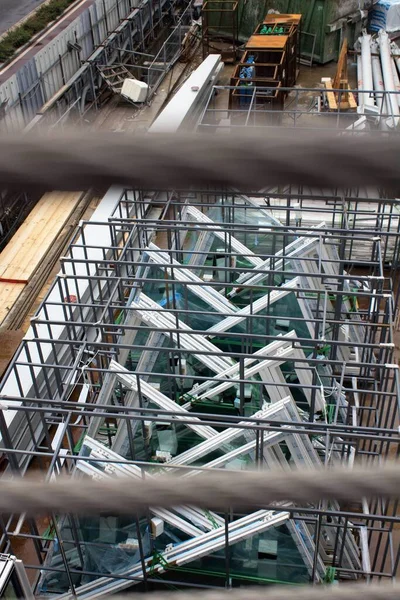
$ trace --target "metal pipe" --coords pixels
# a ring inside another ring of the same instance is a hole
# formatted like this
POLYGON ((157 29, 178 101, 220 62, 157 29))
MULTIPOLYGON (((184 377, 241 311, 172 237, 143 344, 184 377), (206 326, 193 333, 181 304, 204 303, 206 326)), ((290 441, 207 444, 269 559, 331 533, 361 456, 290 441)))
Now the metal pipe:
POLYGON ((376 91, 375 100, 379 110, 379 114, 382 115, 382 110, 385 102, 385 109, 386 113, 388 112, 385 100, 385 90, 380 60, 378 53, 378 45, 376 41, 371 42, 371 48, 372 54, 371 58, 373 78, 373 86, 376 91))
POLYGON ((393 57, 391 61, 392 65, 393 76, 395 87, 396 88, 394 88, 397 93, 397 102, 400 107, 400 80, 399 75, 397 69, 396 63, 394 58, 393 57))
MULTIPOLYGON (((361 37, 359 38, 361 45, 362 78, 362 90, 373 90, 373 80, 371 58, 371 36, 364 30, 361 37)), ((374 100, 371 94, 365 93, 362 96, 362 106, 365 107, 370 106, 374 106, 374 100)))
POLYGON ((389 37, 385 31, 381 30, 378 36, 378 41, 380 52, 384 85, 387 98, 387 102, 389 109, 389 117, 386 121, 390 128, 394 128, 398 126, 400 116, 399 105, 397 99, 397 94, 393 93, 395 90, 395 84, 393 74, 391 53, 389 37))
POLYGON ((395 63, 398 70, 400 71, 400 48, 393 42, 392 41, 391 48, 391 52, 395 63))
MULTIPOLYGON (((360 90, 364 89, 363 88, 363 82, 362 61, 362 57, 358 53, 357 58, 357 88, 360 90)), ((363 113, 364 111, 364 94, 360 93, 359 92, 358 97, 359 112, 363 113)))

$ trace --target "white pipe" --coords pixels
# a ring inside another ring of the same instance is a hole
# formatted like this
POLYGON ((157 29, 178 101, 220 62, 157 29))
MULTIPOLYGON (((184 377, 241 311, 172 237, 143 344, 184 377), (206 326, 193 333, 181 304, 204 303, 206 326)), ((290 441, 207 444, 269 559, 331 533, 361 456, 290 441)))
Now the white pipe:
MULTIPOLYGON (((400 91, 400 80, 399 76, 400 66, 400 50, 398 46, 394 43, 392 41, 391 47, 393 67, 393 72, 397 91, 400 91)), ((400 93, 397 97, 399 105, 400 105, 400 93)))
POLYGON ((383 78, 387 98, 387 102, 389 109, 390 116, 387 121, 388 125, 393 128, 397 126, 399 122, 399 118, 400 114, 396 94, 391 94, 395 89, 395 84, 393 76, 392 61, 391 57, 389 37, 385 31, 380 30, 378 36, 378 41, 380 50, 383 78))
POLYGON ((397 67, 397 68, 400 72, 400 49, 393 41, 392 43, 391 48, 392 51, 392 55, 396 63, 397 67))
MULTIPOLYGON (((383 78, 380 60, 379 55, 378 43, 374 40, 371 44, 372 57, 371 58, 372 63, 373 83, 374 90, 377 92, 375 98, 380 114, 382 114, 383 103, 385 98, 385 87, 383 82, 383 78)), ((385 111, 387 114, 387 107, 385 104, 385 111)))
MULTIPOLYGON (((361 55, 357 55, 357 90, 362 90, 363 88, 362 62, 362 58, 361 55)), ((358 102, 359 112, 363 113, 364 111, 364 94, 363 94, 359 92, 358 95, 358 102)))
POLYGON ((400 80, 395 61, 393 57, 392 58, 391 62, 392 66, 392 69, 394 82, 395 86, 394 88, 396 92, 398 92, 396 95, 397 102, 400 107, 400 80))
MULTIPOLYGON (((371 92, 373 88, 373 81, 371 59, 371 49, 370 45, 371 41, 371 36, 364 31, 360 39, 361 45, 362 76, 362 89, 371 92)), ((360 103, 365 107, 368 106, 374 106, 374 101, 373 97, 371 93, 364 93, 363 96, 363 102, 360 103)))

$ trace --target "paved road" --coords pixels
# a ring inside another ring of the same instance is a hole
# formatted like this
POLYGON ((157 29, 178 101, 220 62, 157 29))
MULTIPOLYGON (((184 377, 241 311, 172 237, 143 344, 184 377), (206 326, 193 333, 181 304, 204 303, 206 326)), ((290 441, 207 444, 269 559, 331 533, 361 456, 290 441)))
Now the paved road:
POLYGON ((41 4, 45 0, 0 0, 0 35, 41 4))

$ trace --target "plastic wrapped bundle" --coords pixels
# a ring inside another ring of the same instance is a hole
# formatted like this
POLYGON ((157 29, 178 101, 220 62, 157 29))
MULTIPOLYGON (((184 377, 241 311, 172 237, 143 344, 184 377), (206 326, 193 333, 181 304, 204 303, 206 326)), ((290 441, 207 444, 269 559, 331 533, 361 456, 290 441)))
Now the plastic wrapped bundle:
POLYGON ((377 32, 382 29, 388 32, 394 32, 400 30, 400 0, 379 0, 374 6, 373 10, 370 12, 369 25, 369 30, 377 32))

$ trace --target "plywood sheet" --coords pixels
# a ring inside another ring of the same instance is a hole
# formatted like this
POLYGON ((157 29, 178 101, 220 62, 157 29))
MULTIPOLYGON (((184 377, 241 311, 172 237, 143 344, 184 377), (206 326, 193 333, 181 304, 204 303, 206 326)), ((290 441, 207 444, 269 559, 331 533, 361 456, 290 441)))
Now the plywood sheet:
POLYGON ((287 42, 288 36, 284 35, 261 35, 255 34, 250 37, 246 45, 246 50, 252 49, 275 50, 283 50, 285 47, 287 42))
POLYGON ((24 282, 28 281, 53 243, 65 223, 81 199, 82 192, 52 192, 44 195, 12 238, 0 255, 0 281, 5 279, 24 282))
POLYGON ((326 78, 323 82, 325 86, 326 90, 326 96, 328 101, 329 109, 330 110, 336 111, 338 108, 336 98, 334 93, 332 90, 332 81, 330 78, 326 78))
POLYGON ((269 24, 282 23, 282 24, 286 23, 290 23, 299 24, 301 20, 302 16, 301 14, 267 14, 264 19, 263 23, 269 24))

